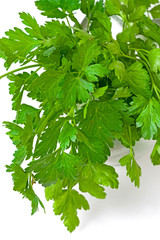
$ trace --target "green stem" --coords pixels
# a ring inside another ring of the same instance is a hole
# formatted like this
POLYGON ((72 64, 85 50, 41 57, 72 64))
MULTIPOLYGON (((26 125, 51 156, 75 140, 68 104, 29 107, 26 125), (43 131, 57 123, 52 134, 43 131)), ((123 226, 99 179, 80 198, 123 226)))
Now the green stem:
POLYGON ((69 27, 71 28, 71 25, 70 25, 68 17, 66 15, 66 19, 69 27))
POLYGON ((61 147, 60 147, 53 152, 54 154, 61 150, 61 147))
POLYGON ((44 116, 42 119, 42 122, 40 126, 37 131, 38 136, 40 133, 41 135, 41 133, 45 128, 48 122, 53 115, 55 111, 55 108, 53 108, 47 116, 48 117, 44 116), (43 119, 44 117, 44 121, 43 119))
POLYGON ((134 152, 132 144, 132 135, 131 128, 129 125, 128 130, 129 138, 130 152, 130 156, 131 154, 133 161, 134 159, 134 152))
POLYGON ((132 138, 131 127, 129 125, 128 129, 129 135, 129 139, 130 143, 129 141, 130 146, 130 149, 132 149, 132 138))
POLYGON ((42 67, 41 65, 34 73, 37 73, 42 67))
POLYGON ((76 18, 72 12, 68 10, 69 14, 68 17, 69 15, 69 17, 75 24, 79 29, 82 29, 82 26, 81 25, 76 18))
POLYGON ((0 76, 0 80, 1 79, 7 76, 16 72, 30 68, 39 67, 39 65, 37 64, 35 65, 31 65, 19 68, 6 73, 0 76))
POLYGON ((139 54, 142 59, 140 59, 126 55, 122 52, 120 53, 123 55, 119 55, 119 57, 123 57, 135 60, 141 61, 146 68, 149 74, 151 79, 152 85, 151 91, 153 92, 153 88, 154 89, 156 94, 159 100, 160 98, 160 94, 159 95, 158 91, 160 92, 160 91, 155 84, 154 79, 154 78, 150 69, 148 61, 146 57, 139 51, 138 50, 140 49, 136 49, 136 50, 139 54))
POLYGON ((144 57, 144 54, 140 51, 137 49, 137 51, 140 56, 147 64, 148 66, 149 64, 148 59, 147 59, 145 55, 144 57))
POLYGON ((26 61, 38 63, 37 61, 32 59, 31 57, 31 59, 24 57, 18 56, 19 59, 26 60, 26 61))
POLYGON ((32 186, 32 172, 28 174, 28 178, 29 186, 32 190, 33 187, 32 186))
POLYGON ((88 19, 87 30, 88 34, 89 32, 90 19, 88 19))
POLYGON ((74 118, 75 106, 72 106, 72 107, 68 115, 68 116, 72 117, 72 119, 71 123, 73 127, 76 125, 75 119, 74 118))
POLYGON ((158 98, 159 100, 160 98, 160 94, 158 92, 159 90, 155 84, 154 83, 154 87, 153 87, 158 98), (158 91, 157 92, 157 90, 158 90, 158 91))
POLYGON ((139 52, 137 51, 142 51, 147 53, 148 55, 148 51, 144 49, 139 49, 133 48, 129 48, 129 50, 133 50, 139 52))
POLYGON ((140 60, 137 58, 126 55, 122 52, 120 53, 123 54, 118 56, 118 57, 122 57, 131 59, 136 60, 140 60))
POLYGON ((76 107, 72 106, 72 109, 71 107, 69 114, 68 112, 68 116, 73 117, 74 117, 74 108, 76 107))
POLYGON ((150 69, 148 60, 147 59, 142 53, 138 51, 138 52, 140 56, 143 60, 141 60, 144 65, 146 68, 150 76, 152 83, 152 87, 151 91, 153 91, 154 88, 156 94, 159 100, 160 98, 160 96, 157 90, 158 89, 156 85, 155 86, 154 78, 150 69))

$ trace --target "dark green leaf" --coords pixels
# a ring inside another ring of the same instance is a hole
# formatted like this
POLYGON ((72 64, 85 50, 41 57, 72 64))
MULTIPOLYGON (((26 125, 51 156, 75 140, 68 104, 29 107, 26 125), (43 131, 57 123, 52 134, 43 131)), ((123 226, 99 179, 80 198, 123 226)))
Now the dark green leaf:
POLYGON ((94 92, 94 84, 86 81, 79 77, 75 77, 72 75, 67 75, 64 82, 62 89, 63 94, 62 101, 63 106, 67 108, 72 106, 76 104, 77 100, 78 98, 78 100, 83 102, 87 102, 87 101, 90 97, 90 93, 94 92))
POLYGON ((91 39, 83 43, 79 46, 78 47, 77 51, 74 54, 72 59, 73 61, 73 68, 79 71, 82 71, 91 63, 97 58, 97 56, 101 54, 101 52, 100 48, 97 44, 94 39, 91 39), (78 62, 77 60, 78 58, 78 62))
POLYGON ((85 156, 85 158, 89 158, 90 161, 96 163, 96 162, 101 163, 105 162, 106 158, 107 160, 107 155, 110 155, 110 151, 108 145, 112 147, 113 141, 113 133, 116 132, 120 132, 122 128, 121 116, 120 111, 125 111, 125 104, 122 104, 124 103, 120 101, 100 102, 96 101, 92 101, 88 106, 86 118, 84 120, 83 117, 83 113, 82 109, 79 113, 78 118, 77 120, 81 120, 79 127, 83 130, 81 131, 83 132, 79 131, 79 137, 81 142, 79 150, 81 154, 85 156))
POLYGON ((65 119, 61 118, 63 119, 59 119, 59 121, 55 121, 51 122, 51 125, 45 129, 45 130, 42 134, 39 142, 36 146, 34 156, 36 157, 40 156, 44 156, 45 154, 49 154, 53 152, 56 149, 57 145, 57 139, 59 138, 60 132, 61 129, 64 123, 65 119))
POLYGON ((149 83, 150 81, 150 77, 147 71, 144 69, 142 64, 138 62, 135 62, 135 63, 128 67, 127 69, 127 73, 125 77, 126 77, 125 79, 128 83, 130 87, 132 92, 136 95, 140 95, 146 98, 150 98, 151 96, 151 92, 149 83))
POLYGON ((43 93, 47 95, 47 97, 51 98, 56 97, 54 98, 58 97, 61 88, 60 85, 61 82, 64 78, 64 73, 58 71, 53 69, 54 70, 48 70, 42 73, 39 77, 35 79, 31 85, 30 84, 29 90, 31 90, 31 91, 37 88, 38 89, 43 93), (53 80, 54 78, 54 82, 53 80))
POLYGON ((106 141, 109 136, 112 136, 112 132, 117 132, 121 131, 122 126, 120 110, 125 111, 125 104, 121 101, 113 100, 115 101, 101 102, 97 101, 93 101, 88 105, 88 109, 86 118, 85 120, 81 119, 80 127, 82 128, 84 132, 93 137, 106 141))
POLYGON ((59 140, 61 144, 60 145, 62 149, 63 150, 64 150, 69 147, 70 143, 70 141, 71 141, 75 142, 76 138, 77 131, 70 123, 66 122, 63 127, 61 131, 59 136, 59 140))
POLYGON ((57 181, 58 178, 61 178, 65 177, 69 179, 76 179, 78 175, 77 169, 76 169, 79 164, 80 166, 80 157, 69 154, 62 152, 60 155, 60 150, 57 150, 57 152, 50 154, 38 159, 33 162, 29 163, 29 167, 26 168, 27 172, 29 172, 33 171, 36 173, 35 178, 40 183, 45 187, 49 186, 57 181))
POLYGON ((58 158, 56 162, 55 167, 59 173, 61 177, 61 178, 65 177, 67 178, 76 180, 78 175, 78 173, 76 168, 79 164, 80 166, 80 158, 77 156, 76 156, 63 152, 58 158))

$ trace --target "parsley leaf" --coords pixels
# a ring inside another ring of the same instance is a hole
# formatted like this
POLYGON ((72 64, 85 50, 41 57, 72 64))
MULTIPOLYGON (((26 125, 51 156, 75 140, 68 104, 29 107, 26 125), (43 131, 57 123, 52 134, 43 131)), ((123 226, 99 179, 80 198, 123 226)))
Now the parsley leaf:
POLYGON ((8 77, 9 81, 9 92, 12 96, 12 108, 15 112, 15 119, 11 122, 5 120, 4 125, 7 129, 7 133, 16 148, 11 163, 6 166, 6 171, 11 173, 13 180, 13 189, 21 194, 25 198, 31 201, 31 214, 35 213, 40 205, 45 210, 44 205, 34 191, 34 183, 40 183, 45 189, 45 196, 47 201, 54 200, 53 209, 55 214, 60 216, 66 227, 71 233, 79 225, 78 210, 82 209, 89 210, 89 204, 80 192, 88 193, 94 197, 101 199, 106 197, 106 187, 118 189, 118 175, 113 167, 105 164, 117 139, 123 146, 130 149, 130 153, 119 160, 121 165, 126 167, 127 174, 136 187, 140 186, 141 169, 135 159, 134 146, 141 138, 148 140, 152 139, 156 141, 150 157, 153 165, 160 165, 160 143, 159 139, 160 125, 160 37, 160 27, 157 19, 159 12, 158 0, 104 0, 86 0, 36 0, 35 4, 42 14, 49 18, 43 25, 39 25, 35 18, 28 13, 22 12, 18 14, 24 26, 23 30, 19 28, 15 28, 6 32, 4 37, 0 38, 0 56, 4 61, 4 65, 7 71, 0 78, 8 77), (112 22, 112 18, 121 25, 121 32, 115 36, 112 22), (15 63, 20 65, 17 69, 7 70, 15 63), (83 14, 84 18, 80 24, 77 13, 83 14), (36 109, 34 103, 38 103, 36 109))
POLYGON ((13 171, 12 176, 14 184, 13 190, 16 191, 20 192, 23 196, 24 197, 25 197, 31 201, 32 210, 31 214, 33 215, 38 209, 38 204, 40 204, 40 205, 44 210, 45 211, 44 205, 43 204, 37 195, 36 195, 31 186, 28 187, 28 174, 17 164, 13 164, 11 168, 12 173, 13 171))
POLYGON ((27 168, 27 172, 32 172, 33 170, 36 174, 35 175, 35 179, 44 186, 49 186, 57 181, 58 178, 62 178, 65 177, 69 179, 76 179, 78 175, 78 172, 76 168, 77 168, 80 163, 80 157, 76 156, 62 152, 61 154, 59 149, 58 151, 51 154, 45 155, 45 156, 38 159, 33 162, 29 163, 29 167, 27 168))
POLYGON ((28 14, 24 12, 22 12, 21 14, 20 12, 20 17, 23 21, 22 22, 27 26, 29 27, 25 28, 25 31, 31 36, 38 39, 43 39, 43 37, 41 33, 41 30, 35 18, 33 17, 28 13, 28 14))
POLYGON ((143 96, 147 98, 150 98, 151 94, 149 83, 149 76, 147 72, 139 62, 136 62, 127 68, 127 73, 126 78, 127 78, 126 80, 128 83, 132 91, 135 95, 139 95, 143 96))
POLYGON ((63 127, 61 131, 59 136, 59 140, 61 143, 61 145, 60 145, 63 150, 64 150, 69 147, 70 143, 70 140, 74 142, 75 142, 76 138, 77 131, 70 123, 66 122, 63 127))
POLYGON ((28 174, 26 174, 22 168, 17 164, 14 164, 12 167, 12 171, 15 171, 12 173, 13 183, 14 181, 14 186, 13 190, 18 191, 22 193, 26 187, 27 185, 28 178, 28 174))
POLYGON ((158 5, 154 7, 150 10, 150 14, 151 13, 153 18, 159 18, 160 10, 160 5, 158 5))
POLYGON ((79 71, 83 71, 87 66, 95 60, 97 56, 101 54, 101 52, 100 48, 97 44, 94 39, 90 39, 92 40, 86 41, 79 46, 78 46, 77 50, 74 54, 72 59, 73 63, 73 68, 79 71), (77 60, 78 58, 78 62, 77 60))
POLYGON ((46 15, 48 17, 55 18, 62 18, 66 17, 66 14, 61 10, 72 11, 78 9, 80 7, 79 0, 63 0, 65 1, 59 0, 55 0, 57 1, 51 0, 52 1, 44 0, 38 0, 40 1, 36 1, 36 5, 42 12, 43 10, 43 15, 46 15))
POLYGON ((41 200, 40 199, 35 193, 31 187, 29 188, 22 194, 24 194, 24 198, 25 197, 31 201, 31 205, 32 209, 31 214, 32 215, 37 212, 39 203, 40 205, 43 209, 45 213, 45 208, 41 200))
POLYGON ((102 77, 106 76, 106 74, 107 76, 109 72, 107 68, 102 66, 101 64, 93 64, 95 65, 91 65, 86 68, 85 71, 84 71, 88 81, 93 82, 97 82, 98 80, 97 76, 102 77))
POLYGON ((0 39, 0 44, 4 52, 6 60, 6 65, 5 65, 7 69, 11 66, 12 63, 19 61, 20 63, 24 62, 26 56, 34 49, 42 44, 42 40, 40 40, 36 39, 22 31, 22 30, 18 28, 14 28, 14 30, 10 30, 6 32, 6 35, 9 37, 0 39))
POLYGON ((137 127, 141 127, 141 129, 142 135, 144 139, 152 139, 157 132, 159 127, 160 127, 160 115, 159 104, 157 100, 153 97, 150 101, 146 108, 143 110, 139 116, 136 121, 137 125, 137 127), (147 122, 146 120, 147 118, 147 122))
POLYGON ((121 158, 119 161, 121 165, 122 166, 126 166, 127 174, 130 178, 132 183, 133 181, 135 185, 135 186, 139 187, 140 185, 140 179, 139 179, 141 175, 141 169, 140 167, 135 160, 132 154, 128 154, 130 155, 127 155, 121 158))
POLYGON ((106 0, 106 4, 105 2, 106 6, 106 10, 109 15, 115 15, 120 14, 121 10, 121 5, 119 0, 106 0))
POLYGON ((63 94, 62 100, 63 102, 64 107, 70 107, 76 104, 77 98, 79 101, 86 102, 90 98, 90 94, 88 93, 93 93, 94 91, 94 84, 92 83, 90 83, 83 79, 78 77, 70 76, 72 75, 67 75, 64 82, 62 90, 63 94), (68 89, 69 87, 69 91, 68 89))
POLYGON ((105 189, 101 186, 109 186, 112 188, 118 188, 118 182, 117 178, 118 176, 114 169, 110 166, 103 164, 89 164, 85 166, 82 171, 80 180, 79 185, 79 187, 82 192, 86 192, 90 193, 94 197, 102 199, 105 198, 106 194, 104 191, 105 189))
POLYGON ((80 194, 75 190, 63 190, 62 194, 56 199, 53 205, 54 213, 57 215, 62 215, 61 218, 61 220, 63 220, 65 226, 67 227, 68 231, 72 232, 79 224, 79 220, 77 216, 77 209, 79 209, 83 208, 84 210, 88 210, 89 208, 88 202, 87 201, 84 197, 84 196, 80 194))
POLYGON ((150 65, 152 71, 156 73, 159 71, 160 71, 160 49, 152 49, 148 54, 149 61, 150 65))
POLYGON ((150 78, 146 70, 144 69, 142 64, 138 62, 136 62, 130 66, 126 69, 123 63, 119 61, 115 61, 109 66, 110 70, 115 70, 115 74, 119 79, 121 84, 126 85, 128 84, 130 86, 131 90, 135 95, 139 96, 139 95, 143 96, 147 98, 150 98, 151 94, 149 83, 150 78), (141 88, 141 92, 140 90, 141 88))

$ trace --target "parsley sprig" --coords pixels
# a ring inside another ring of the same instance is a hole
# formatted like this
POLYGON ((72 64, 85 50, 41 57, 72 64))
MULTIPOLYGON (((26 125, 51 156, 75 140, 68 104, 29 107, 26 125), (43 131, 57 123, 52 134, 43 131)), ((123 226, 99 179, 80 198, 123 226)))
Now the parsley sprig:
POLYGON ((6 32, 6 36, 0 39, 0 56, 4 61, 4 65, 7 71, 0 79, 6 77, 10 80, 9 91, 12 96, 12 109, 17 112, 14 122, 4 122, 9 136, 16 148, 11 165, 6 166, 8 172, 11 172, 14 185, 13 189, 31 201, 32 215, 37 211, 39 205, 45 210, 44 205, 34 191, 34 184, 39 182, 45 189, 45 199, 54 201, 53 210, 56 215, 61 215, 61 220, 71 233, 79 224, 79 219, 76 211, 80 209, 89 210, 89 203, 81 193, 86 192, 97 198, 104 199, 106 196, 105 187, 118 188, 118 175, 113 167, 106 164, 116 139, 120 141, 122 145, 129 149, 129 154, 119 160, 120 164, 126 167, 127 174, 136 187, 140 186, 141 169, 136 160, 134 150, 134 144, 142 138, 148 140, 157 140, 151 155, 151 160, 154 165, 160 165, 160 48, 160 27, 157 20, 160 16, 160 5, 158 0, 104 0, 84 0, 36 0, 36 6, 49 20, 41 27, 29 13, 21 12, 20 17, 25 27, 23 31, 17 27, 6 32), (117 19, 122 25, 122 32, 117 35, 115 40, 112 35, 112 17, 117 19), (39 102, 39 109, 21 102, 25 91, 28 97, 39 102), (84 21, 80 23, 76 16, 77 9, 85 15, 84 21), (19 63, 20 67, 9 72, 9 69, 13 63, 19 63), (75 190, 75 186, 79 187, 79 190, 75 190))

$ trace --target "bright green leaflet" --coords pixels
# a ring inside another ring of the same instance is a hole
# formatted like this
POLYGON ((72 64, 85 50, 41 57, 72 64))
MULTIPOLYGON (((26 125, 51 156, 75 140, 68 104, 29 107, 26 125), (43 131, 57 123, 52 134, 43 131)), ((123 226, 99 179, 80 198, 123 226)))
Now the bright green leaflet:
POLYGON ((134 146, 141 138, 156 141, 150 157, 153 165, 160 165, 160 142, 159 137, 160 123, 160 26, 156 23, 159 16, 160 6, 157 0, 101 0, 97 1, 91 0, 38 0, 34 2, 37 7, 48 19, 42 27, 36 19, 28 13, 23 12, 19 14, 25 29, 16 28, 8 30, 0 40, 0 56, 7 71, 0 79, 7 77, 9 81, 9 92, 12 97, 12 108, 16 115, 14 121, 8 120, 3 123, 7 129, 7 134, 12 141, 16 148, 11 163, 7 163, 6 168, 7 172, 11 173, 13 181, 13 190, 18 192, 31 202, 32 215, 41 207, 45 210, 43 203, 34 191, 34 182, 41 184, 45 189, 45 196, 47 201, 53 201, 53 210, 55 214, 60 216, 68 231, 72 232, 79 224, 78 212, 80 209, 89 210, 88 200, 81 194, 86 193, 101 200, 106 197, 108 188, 117 189, 119 185, 118 176, 114 167, 105 163, 110 156, 115 140, 119 140, 123 146, 129 149, 130 153, 122 157, 119 161, 120 165, 126 167, 126 173, 137 188, 140 186, 140 179, 142 172, 134 153, 134 146), (122 24, 122 30, 114 39, 112 35, 113 30, 111 18, 116 16, 122 24), (81 11, 85 17, 82 25, 77 17, 77 11, 81 11), (36 108, 27 102, 26 97, 39 103, 36 108), (8 70, 15 63, 20 65, 18 69, 8 70), (151 14, 155 18, 154 22, 150 19, 151 14))

